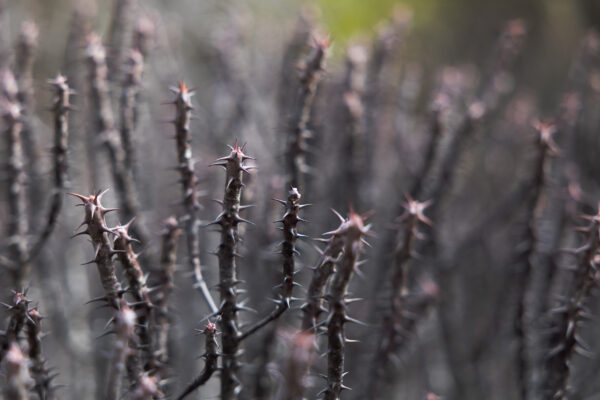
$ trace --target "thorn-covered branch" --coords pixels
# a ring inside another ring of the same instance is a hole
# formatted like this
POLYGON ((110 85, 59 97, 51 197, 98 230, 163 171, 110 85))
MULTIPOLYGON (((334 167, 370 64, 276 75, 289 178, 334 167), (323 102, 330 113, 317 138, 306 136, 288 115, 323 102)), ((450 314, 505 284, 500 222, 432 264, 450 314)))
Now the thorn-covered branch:
POLYGON ((292 187, 288 196, 285 213, 281 220, 284 239, 281 245, 282 247, 281 252, 283 260, 283 280, 277 306, 270 314, 247 329, 244 333, 239 336, 239 341, 243 340, 278 318, 286 311, 290 308, 290 303, 292 298, 294 283, 295 267, 294 254, 297 252, 295 243, 298 237, 297 229, 297 225, 299 221, 300 201, 301 196, 297 189, 292 187))
POLYGON ((162 251, 160 265, 160 269, 158 272, 158 283, 160 287, 155 303, 156 309, 156 324, 157 328, 156 337, 156 357, 159 363, 163 366, 167 364, 169 359, 169 339, 171 319, 169 311, 169 300, 174 286, 173 277, 177 254, 177 242, 180 232, 178 223, 175 217, 170 217, 165 223, 165 228, 163 234, 162 251))
MULTIPOLYGON (((314 270, 312 278, 309 285, 306 297, 306 302, 301 309, 304 313, 302 325, 302 330, 311 332, 316 334, 320 315, 326 311, 323 306, 326 287, 333 273, 335 265, 342 250, 344 245, 344 241, 343 236, 339 233, 330 236, 326 246, 314 270)), ((342 226, 338 227, 334 232, 341 232, 341 228, 345 222, 342 220, 342 226)))
POLYGON ((121 285, 117 277, 113 257, 116 253, 112 246, 109 234, 112 236, 113 232, 107 225, 105 219, 106 214, 115 209, 105 208, 101 203, 101 199, 107 190, 87 196, 73 193, 68 193, 79 199, 84 209, 84 221, 79 225, 87 228, 74 236, 84 235, 88 235, 92 242, 95 252, 94 258, 91 262, 96 264, 105 293, 107 303, 114 309, 118 309, 118 299, 122 290, 121 285))
POLYGON ((177 400, 182 400, 198 388, 206 383, 217 370, 218 366, 218 347, 216 337, 216 325, 210 322, 208 322, 203 332, 205 339, 205 352, 203 356, 205 363, 202 373, 191 383, 185 389, 177 398, 177 400))
POLYGON ((115 313, 114 324, 114 329, 116 336, 114 343, 113 353, 110 360, 106 386, 106 400, 117 400, 121 398, 121 390, 123 374, 125 367, 125 363, 129 350, 129 341, 133 338, 135 334, 136 314, 126 303, 123 299, 120 299, 118 309, 115 313))
POLYGON ((53 108, 54 136, 53 156, 54 164, 54 186, 49 210, 47 216, 46 223, 39 236, 30 253, 30 259, 35 258, 40 252, 52 233, 56 225, 62 207, 64 191, 68 182, 68 160, 67 156, 68 148, 68 113, 71 108, 69 97, 73 92, 68 86, 66 77, 59 74, 55 79, 48 81, 54 90, 53 108))
POLYGON ((369 226, 365 226, 362 217, 352 211, 347 219, 333 234, 339 234, 343 236, 344 243, 342 254, 331 282, 327 298, 329 305, 329 313, 327 324, 328 350, 327 383, 327 387, 324 392, 324 400, 339 400, 342 390, 346 388, 343 384, 345 349, 346 336, 344 330, 345 323, 353 320, 347 315, 346 302, 346 297, 351 277, 358 267, 360 254, 362 246, 362 236, 369 231, 369 226))
POLYGON ((128 289, 132 294, 135 301, 135 309, 137 309, 137 335, 139 339, 139 346, 142 350, 144 356, 142 360, 143 368, 145 372, 153 371, 157 365, 154 352, 154 345, 151 330, 153 326, 154 316, 154 309, 146 282, 146 277, 138 261, 138 255, 134 252, 131 244, 134 239, 129 234, 129 228, 133 220, 125 225, 119 226, 113 229, 116 236, 114 243, 114 248, 117 253, 117 256, 123 268, 125 277, 128 284, 128 289))
POLYGON ((225 189, 222 205, 222 211, 213 223, 221 226, 221 235, 219 247, 217 252, 219 263, 220 316, 220 326, 222 334, 221 400, 227 400, 236 399, 241 389, 237 376, 239 365, 238 359, 239 339, 238 313, 239 307, 237 299, 238 269, 236 262, 236 249, 239 239, 238 224, 245 221, 239 214, 244 172, 248 171, 245 161, 252 158, 243 153, 243 146, 239 147, 236 141, 229 155, 218 159, 213 165, 220 165, 226 170, 225 189))
POLYGON ((583 316, 585 312, 584 305, 592 294, 592 290, 598 286, 597 256, 600 249, 600 211, 596 215, 584 217, 590 220, 590 224, 585 230, 587 237, 584 245, 573 253, 581 259, 574 269, 572 280, 569 285, 567 296, 552 309, 550 314, 551 332, 548 343, 549 351, 546 358, 547 374, 544 379, 543 390, 544 398, 561 399, 568 398, 568 386, 571 369, 572 357, 574 353, 591 354, 589 349, 581 340, 580 328, 583 316))
POLYGON ((312 105, 320 78, 324 69, 326 55, 326 51, 329 46, 329 40, 323 39, 316 42, 315 48, 313 54, 306 60, 302 74, 300 77, 300 87, 293 108, 289 123, 288 134, 288 140, 286 153, 288 181, 289 185, 304 190, 303 176, 308 172, 308 166, 306 161, 307 141, 310 135, 309 123, 312 105))
POLYGON ((27 242, 28 226, 27 199, 25 186, 26 180, 26 174, 24 168, 24 160, 22 134, 23 122, 21 106, 16 98, 17 92, 17 85, 12 73, 8 69, 1 72, 0 83, 3 96, 1 109, 5 130, 4 134, 6 150, 6 176, 8 183, 6 192, 8 207, 7 236, 9 240, 8 257, 16 265, 12 271, 13 287, 22 287, 29 273, 30 266, 28 262, 28 247, 27 242))
POLYGON ((191 99, 193 92, 187 88, 184 82, 180 82, 179 86, 174 89, 176 96, 174 103, 176 109, 175 126, 176 132, 175 136, 176 140, 178 161, 178 169, 180 174, 183 192, 183 204, 186 212, 185 227, 189 261, 195 281, 195 287, 200 291, 212 313, 216 313, 218 310, 203 276, 201 263, 198 231, 199 225, 197 213, 200 206, 197 199, 196 178, 194 170, 194 162, 192 158, 190 125, 192 106, 191 99))

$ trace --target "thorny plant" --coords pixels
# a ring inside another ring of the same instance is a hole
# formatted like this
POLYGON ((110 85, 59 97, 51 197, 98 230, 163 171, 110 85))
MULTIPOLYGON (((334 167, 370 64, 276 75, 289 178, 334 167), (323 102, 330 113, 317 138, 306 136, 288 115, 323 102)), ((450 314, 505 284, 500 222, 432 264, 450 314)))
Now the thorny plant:
MULTIPOLYGON (((599 65, 600 39, 590 32, 575 57, 556 118, 540 123, 532 101, 518 90, 518 61, 528 35, 523 20, 511 20, 504 26, 481 77, 470 68, 443 68, 436 83, 428 86, 426 72, 402 60, 412 21, 410 12, 398 8, 389 22, 381 26, 371 46, 351 44, 342 69, 330 55, 331 41, 316 33, 316 14, 304 9, 282 57, 275 117, 255 93, 262 84, 251 82, 241 45, 245 37, 241 22, 197 45, 214 75, 194 90, 180 80, 166 109, 175 146, 157 153, 148 116, 166 96, 165 85, 177 75, 166 66, 172 59, 159 44, 166 42, 158 16, 144 15, 136 0, 116 0, 107 39, 92 31, 94 7, 81 0, 70 25, 66 72, 48 81, 52 102, 42 106, 35 91, 39 28, 31 21, 24 22, 13 49, 0 36, 0 98, 4 159, 3 245, 0 249, 1 290, 14 290, 5 305, 7 320, 0 337, 1 392, 7 400, 63 399, 52 364, 75 377, 64 390, 74 398, 88 398, 93 375, 97 398, 142 400, 218 396, 222 399, 390 399, 416 393, 425 399, 518 398, 522 400, 583 398, 594 389, 587 371, 597 371, 598 364, 577 358, 594 354, 589 316, 594 309, 600 258, 600 211, 586 214, 597 199, 595 143, 598 120, 592 116, 600 103, 599 65), (92 191, 68 194, 77 200, 79 225, 73 236, 86 237, 92 245, 92 256, 84 265, 94 265, 96 272, 73 270, 71 260, 83 258, 78 241, 65 241, 73 209, 62 210, 67 190, 83 191, 86 184, 92 191), (163 184, 154 164, 164 166, 162 153, 174 165, 182 191, 163 184), (210 165, 223 167, 226 178, 219 184, 204 161, 231 139, 230 151, 210 165), (330 223, 329 206, 349 207, 346 217, 334 210, 340 224, 317 240, 308 237, 330 223), (79 299, 100 287, 103 293, 89 301, 99 306, 83 324, 79 299), (212 222, 203 220, 212 210, 205 200, 215 194, 220 210, 212 222), (52 125, 46 128, 35 109, 50 108, 52 125), (590 223, 574 233, 567 228, 581 214, 590 223), (526 148, 534 157, 522 162, 514 148, 526 148), (64 337, 54 337, 49 347, 43 339, 48 331, 60 331, 64 337), (148 87, 160 76, 160 101, 148 87), (41 148, 51 141, 51 161, 45 162, 41 148), (263 250, 268 241, 278 241, 274 255, 263 250), (469 317, 484 310, 491 318, 474 321, 469 317), (270 196, 283 207, 283 213, 267 203, 270 196), (497 358, 503 367, 485 376, 497 358), (214 244, 216 263, 204 256, 214 244), (203 361, 200 372, 192 358, 200 353, 203 361), (269 134, 271 118, 282 132, 269 134), (318 241, 316 261, 307 249, 318 241), (187 337, 195 326, 202 339, 187 337), (360 215, 353 207, 378 210, 360 215), (159 240, 158 221, 171 214, 164 222, 159 240), (488 262, 485 274, 473 266, 488 262), (31 303, 29 285, 40 303, 31 303), (367 218, 381 229, 374 235, 367 218), (475 218, 466 208, 483 210, 475 218), (109 207, 113 191, 118 208, 109 207), (558 252, 563 243, 576 249, 558 252), (175 210, 166 203, 178 197, 175 210), (267 223, 274 218, 279 233, 267 223), (532 134, 534 144, 520 138, 532 134)), ((6 4, 0 0, 0 29, 7 23, 6 4)))

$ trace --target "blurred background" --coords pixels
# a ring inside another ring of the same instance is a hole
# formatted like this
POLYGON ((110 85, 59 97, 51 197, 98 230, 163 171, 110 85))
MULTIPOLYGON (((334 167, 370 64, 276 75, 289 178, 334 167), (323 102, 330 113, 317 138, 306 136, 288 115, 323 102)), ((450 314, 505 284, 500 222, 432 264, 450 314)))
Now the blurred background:
MULTIPOLYGON (((288 119, 307 60, 323 38, 329 38, 326 60, 310 115, 308 169, 301 192, 305 201, 314 205, 303 214, 310 222, 299 230, 314 238, 338 226, 330 207, 345 215, 351 205, 360 212, 374 210, 372 247, 363 249, 367 262, 351 284, 352 296, 366 299, 348 306, 350 315, 369 324, 348 326, 348 337, 362 341, 347 345, 346 382, 354 390, 343 393, 343 399, 422 399, 431 392, 445 399, 519 399, 519 338, 514 332, 520 293, 527 292, 529 360, 528 387, 533 394, 543 379, 544 318, 557 296, 569 292, 571 260, 557 252, 559 248, 583 245, 583 238, 571 230, 581 212, 592 212, 600 198, 600 137, 600 40, 592 31, 600 26, 600 2, 593 0, 418 0, 216 1, 168 0, 90 0, 18 1, 0 0, 0 58, 3 68, 15 69, 15 56, 24 21, 34 21, 38 31, 32 75, 33 95, 24 113, 41 152, 26 162, 30 236, 35 236, 43 225, 35 215, 48 207, 51 191, 52 96, 47 80, 64 73, 75 91, 70 121, 68 190, 84 194, 114 186, 103 148, 93 138, 96 132, 86 49, 88 34, 97 32, 107 47, 112 105, 117 127, 120 123, 119 104, 126 68, 109 65, 131 46, 140 18, 149 21, 148 45, 137 103, 135 185, 140 205, 138 216, 150 234, 139 249, 155 258, 160 251, 162 224, 169 215, 182 216, 172 124, 174 95, 168 89, 182 80, 195 89, 192 146, 201 197, 201 221, 211 222, 221 210, 211 199, 223 198, 224 172, 208 165, 226 153, 236 138, 247 144, 245 152, 256 158, 257 170, 245 177, 244 202, 256 205, 243 216, 256 224, 242 228, 240 272, 250 305, 262 316, 269 311, 281 273, 275 245, 281 239, 274 223, 284 210, 269 199, 287 197, 286 147, 290 133, 288 119), (367 389, 393 291, 388 280, 394 268, 393 255, 404 231, 392 221, 402 214, 406 193, 435 203, 426 212, 434 227, 420 226, 427 238, 418 243, 408 264, 410 293, 420 294, 433 281, 438 293, 431 306, 418 312, 384 374, 382 389, 374 398, 367 389), (554 119, 559 152, 544 165, 547 178, 541 186, 533 177, 538 138, 533 121, 554 119), (131 5, 121 40, 115 39, 114 23, 120 3, 131 5), (530 276, 522 275, 522 243, 529 258, 535 260, 530 276), (537 188, 540 193, 531 207, 530 195, 537 188)), ((97 395, 112 338, 101 337, 110 312, 84 303, 103 294, 94 266, 80 266, 93 256, 93 247, 82 238, 69 239, 83 217, 73 198, 65 198, 57 227, 26 281, 29 295, 44 316, 44 356, 59 375, 57 398, 90 399, 97 395)), ((176 394, 202 370, 203 339, 195 334, 209 311, 189 278, 184 240, 180 240, 173 313, 171 370, 165 393, 176 394)), ((284 382, 277 372, 286 360, 286 347, 280 344, 269 359, 267 333, 249 339, 244 356, 242 399, 260 398, 255 387, 265 373, 271 386, 267 398, 277 398, 284 382)), ((600 382, 588 371, 598 371, 598 360, 573 356, 571 375, 572 399, 599 399, 600 382)), ((209 228, 199 230, 206 278, 211 286, 217 285, 217 259, 210 254, 218 245, 219 235, 209 228)), ((310 240, 299 245, 299 282, 308 282, 319 255, 310 240)), ((598 325, 590 321, 583 331, 591 353, 599 356, 598 325)), ((218 378, 214 378, 190 398, 219 398, 218 378)), ((4 228, 10 218, 6 198, 8 183, 1 181, 0 220, 4 228)), ((300 300, 279 326, 298 327, 300 300)), ((0 287, 6 300, 14 288, 8 272, 2 271, 0 287)), ((310 381, 306 398, 315 398, 325 383, 319 378, 310 381)), ((314 374, 325 373, 326 358, 315 357, 314 374)), ((104 205, 118 207, 117 193, 111 189, 104 205)), ((8 233, 3 229, 2 251, 9 247, 8 233)), ((588 305, 592 314, 600 305, 593 298, 588 305)), ((124 216, 114 215, 108 219, 113 226, 124 216)), ((245 314, 240 318, 250 321, 259 317, 245 314)))

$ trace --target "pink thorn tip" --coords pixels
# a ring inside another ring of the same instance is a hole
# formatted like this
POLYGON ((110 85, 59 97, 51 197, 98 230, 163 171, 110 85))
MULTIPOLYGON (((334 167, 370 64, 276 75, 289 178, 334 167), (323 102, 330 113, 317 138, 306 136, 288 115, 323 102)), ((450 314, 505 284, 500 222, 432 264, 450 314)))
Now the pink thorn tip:
POLYGON ((179 91, 183 94, 188 92, 188 90, 184 81, 182 80, 181 79, 178 83, 178 87, 179 91))
POLYGON ((212 333, 216 332, 216 325, 213 323, 209 321, 206 326, 205 330, 212 333))

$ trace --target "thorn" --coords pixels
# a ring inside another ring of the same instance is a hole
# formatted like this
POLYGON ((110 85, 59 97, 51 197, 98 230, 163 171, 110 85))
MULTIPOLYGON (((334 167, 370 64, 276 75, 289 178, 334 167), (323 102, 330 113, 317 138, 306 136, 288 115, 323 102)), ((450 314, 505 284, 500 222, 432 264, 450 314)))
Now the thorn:
POLYGON ((338 212, 334 209, 332 208, 330 209, 338 218, 338 220, 339 218, 341 223, 345 222, 345 218, 338 212))
POLYGON ((352 318, 348 316, 345 316, 344 319, 345 322, 354 323, 364 326, 368 326, 368 324, 359 320, 352 318))

